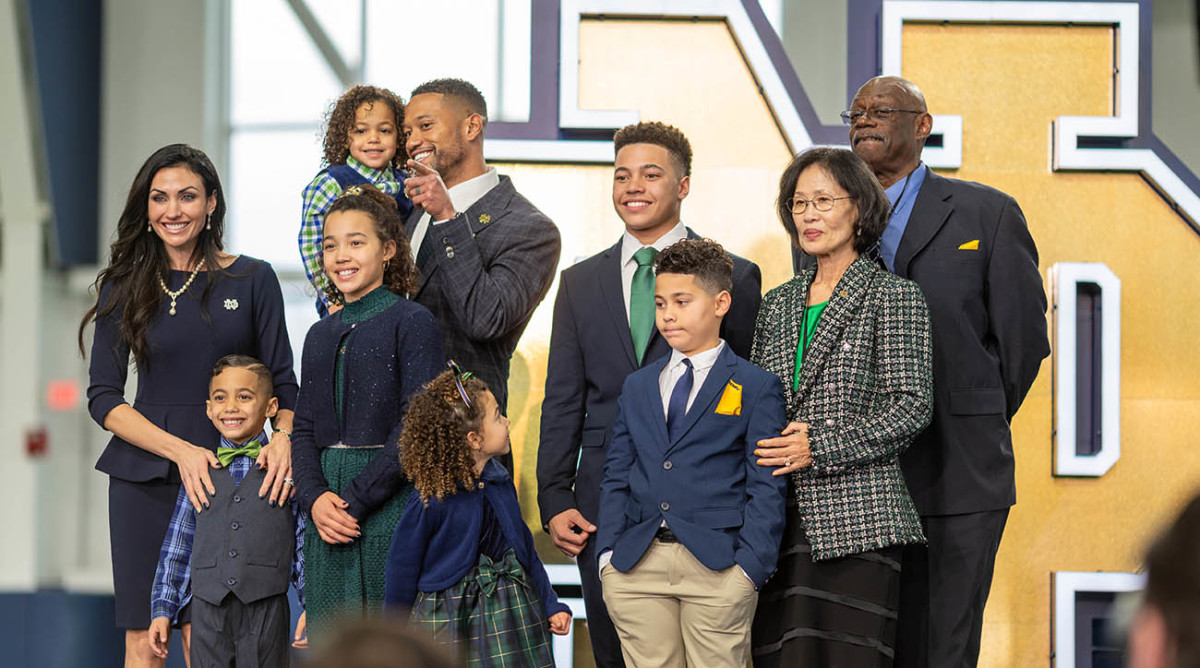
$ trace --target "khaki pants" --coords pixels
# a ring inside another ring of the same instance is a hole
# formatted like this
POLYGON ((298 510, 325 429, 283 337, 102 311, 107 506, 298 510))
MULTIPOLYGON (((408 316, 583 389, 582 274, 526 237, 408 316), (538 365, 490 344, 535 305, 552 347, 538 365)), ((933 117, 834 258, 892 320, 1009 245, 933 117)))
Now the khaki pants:
POLYGON ((749 635, 758 595, 751 582, 737 565, 714 572, 701 563, 680 543, 666 543, 655 539, 636 566, 625 574, 606 564, 600 573, 604 600, 617 630, 626 664, 629 668, 654 667, 716 667, 745 668, 749 653, 749 635))

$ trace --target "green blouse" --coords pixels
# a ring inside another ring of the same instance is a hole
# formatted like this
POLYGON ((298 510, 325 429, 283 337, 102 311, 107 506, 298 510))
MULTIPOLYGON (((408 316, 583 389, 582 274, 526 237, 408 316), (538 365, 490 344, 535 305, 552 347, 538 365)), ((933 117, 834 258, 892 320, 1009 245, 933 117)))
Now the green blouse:
POLYGON ((793 390, 798 391, 800 387, 801 370, 805 351, 810 344, 816 331, 817 325, 828 303, 828 301, 808 306, 804 311, 801 327, 801 332, 797 346, 793 378, 793 390))

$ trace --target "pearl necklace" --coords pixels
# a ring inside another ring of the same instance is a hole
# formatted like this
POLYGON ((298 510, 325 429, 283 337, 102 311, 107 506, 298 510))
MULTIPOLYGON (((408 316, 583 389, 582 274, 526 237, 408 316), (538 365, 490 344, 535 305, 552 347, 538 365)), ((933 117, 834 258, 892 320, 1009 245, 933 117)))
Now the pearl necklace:
POLYGON ((168 289, 161 276, 158 277, 161 289, 171 298, 171 303, 169 311, 169 315, 174 316, 176 313, 176 301, 179 296, 187 290, 204 266, 204 259, 202 258, 193 270, 188 278, 179 290, 173 292, 168 289))

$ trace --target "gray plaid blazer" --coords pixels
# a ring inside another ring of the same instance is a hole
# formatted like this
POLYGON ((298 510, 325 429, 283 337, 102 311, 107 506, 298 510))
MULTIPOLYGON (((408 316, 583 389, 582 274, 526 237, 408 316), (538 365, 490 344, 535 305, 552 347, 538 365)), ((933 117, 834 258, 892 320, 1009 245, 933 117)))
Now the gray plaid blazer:
MULTIPOLYGON (((418 269, 421 277, 418 290, 412 298, 432 312, 442 333, 444 354, 488 383, 503 412, 507 407, 510 359, 533 312, 546 295, 557 268, 561 247, 560 233, 552 221, 516 190, 508 176, 501 175, 497 184, 466 211, 451 220, 430 228, 425 238, 433 250, 418 269)), ((423 211, 415 206, 406 223, 406 233, 410 239, 423 211)))
POLYGON ((815 560, 830 559, 899 544, 924 542, 920 521, 900 470, 899 455, 930 422, 933 407, 932 356, 929 317, 924 297, 914 282, 897 277, 865 256, 854 261, 839 282, 819 322, 801 366, 799 389, 794 389, 793 375, 801 318, 816 267, 809 268, 763 297, 750 360, 783 379, 789 420, 808 424, 813 465, 791 475, 794 497, 815 560))

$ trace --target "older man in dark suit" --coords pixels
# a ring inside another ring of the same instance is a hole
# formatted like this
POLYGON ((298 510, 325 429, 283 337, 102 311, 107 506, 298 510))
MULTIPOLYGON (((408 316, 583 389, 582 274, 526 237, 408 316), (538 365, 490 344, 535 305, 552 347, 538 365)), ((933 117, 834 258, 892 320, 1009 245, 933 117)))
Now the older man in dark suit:
POLYGON ((445 354, 489 384, 502 411, 507 407, 510 358, 535 308, 544 298, 553 279, 561 248, 560 234, 552 221, 515 190, 511 180, 486 164, 483 157, 484 132, 487 121, 486 101, 472 84, 455 78, 430 81, 415 89, 405 111, 403 130, 412 176, 405 181, 405 190, 415 206, 405 225, 421 276, 415 300, 432 311, 443 334, 445 354))
POLYGON ((921 518, 928 548, 907 548, 902 575, 898 665, 941 667, 974 666, 978 660, 982 621, 997 552, 1010 507, 1015 503, 1014 460, 1010 424, 1049 352, 1045 313, 1047 304, 1035 244, 1014 198, 981 184, 940 177, 921 163, 920 156, 933 123, 922 94, 913 83, 898 77, 877 77, 862 85, 844 116, 853 150, 869 164, 889 196, 893 208, 879 247, 883 260, 891 271, 917 282, 925 295, 931 316, 934 351, 935 410, 931 425, 900 458, 906 481, 921 518))
MULTIPOLYGON (((555 304, 537 467, 538 500, 542 521, 557 547, 567 555, 578 558, 594 656, 599 668, 623 666, 620 644, 602 598, 593 536, 599 508, 600 485, 618 399, 626 377, 670 353, 670 346, 655 328, 654 277, 650 264, 657 252, 686 237, 698 237, 680 221, 681 206, 690 189, 691 146, 681 130, 658 122, 642 122, 619 130, 614 138, 615 152, 613 205, 625 225, 625 233, 615 245, 563 271, 555 304)), ((755 264, 734 255, 732 303, 720 333, 735 353, 748 358, 761 295, 761 272, 755 264)))

